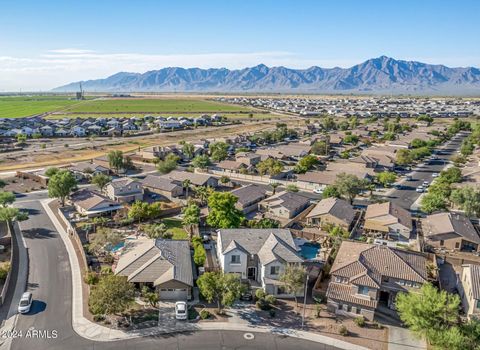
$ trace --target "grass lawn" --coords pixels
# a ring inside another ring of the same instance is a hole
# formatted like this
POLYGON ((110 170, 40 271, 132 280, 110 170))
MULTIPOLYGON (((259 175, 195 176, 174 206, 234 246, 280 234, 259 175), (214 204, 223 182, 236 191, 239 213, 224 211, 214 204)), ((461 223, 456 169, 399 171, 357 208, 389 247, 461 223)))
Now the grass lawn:
POLYGON ((47 112, 56 111, 80 102, 78 101, 69 99, 69 96, 20 96, 16 97, 0 97, 0 118, 18 118, 30 116, 47 112))
POLYGON ((81 113, 126 113, 130 112, 143 113, 209 113, 234 112, 246 112, 251 110, 249 108, 199 99, 155 99, 151 98, 135 99, 126 99, 100 99, 85 101, 68 109, 68 112, 81 113))
POLYGON ((167 218, 169 219, 163 219, 162 222, 166 225, 168 229, 167 232, 169 232, 173 234, 172 239, 179 240, 188 239, 188 234, 183 228, 183 226, 181 220, 167 218))

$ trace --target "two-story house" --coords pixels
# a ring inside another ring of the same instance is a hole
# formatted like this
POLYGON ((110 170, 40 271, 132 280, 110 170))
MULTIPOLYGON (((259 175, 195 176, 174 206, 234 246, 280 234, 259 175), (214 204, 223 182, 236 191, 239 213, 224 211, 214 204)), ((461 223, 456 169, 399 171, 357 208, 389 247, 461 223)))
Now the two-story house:
POLYGON ((458 282, 457 288, 461 297, 462 301, 462 307, 466 315, 469 319, 474 318, 480 319, 480 265, 474 264, 466 264, 462 266, 462 270, 460 278, 458 282))
MULTIPOLYGON (((303 260, 299 254, 291 233, 289 229, 223 229, 218 231, 217 247, 217 251, 219 263, 222 269, 226 273, 235 273, 241 276, 242 280, 249 280, 253 286, 260 286, 269 294, 275 295, 279 297, 293 297, 293 295, 287 293, 282 282, 279 279, 288 264, 298 265, 302 264, 303 260)), ((303 292, 298 295, 304 295, 303 292)))
POLYGON ((397 293, 417 290, 430 279, 427 265, 436 263, 434 259, 429 260, 427 256, 421 253, 397 249, 381 245, 375 245, 357 242, 343 241, 331 269, 331 280, 327 292, 327 306, 329 311, 354 317, 362 315, 369 320, 373 320, 376 310, 381 306, 394 309, 394 304, 397 293))
POLYGON ((309 225, 321 227, 327 225, 333 225, 341 227, 349 232, 355 217, 355 211, 352 205, 351 205, 345 200, 332 197, 323 199, 318 203, 315 206, 306 216, 306 220, 309 225))
POLYGON ((365 215, 364 229, 367 231, 380 233, 387 236, 387 238, 394 240, 403 240, 401 241, 409 240, 413 226, 412 216, 409 211, 391 202, 385 202, 383 203, 377 203, 368 205, 365 215))
POLYGON ((116 201, 124 203, 128 203, 136 201, 139 201, 143 199, 143 188, 141 182, 130 178, 125 177, 112 180, 106 187, 105 191, 109 198, 116 201))

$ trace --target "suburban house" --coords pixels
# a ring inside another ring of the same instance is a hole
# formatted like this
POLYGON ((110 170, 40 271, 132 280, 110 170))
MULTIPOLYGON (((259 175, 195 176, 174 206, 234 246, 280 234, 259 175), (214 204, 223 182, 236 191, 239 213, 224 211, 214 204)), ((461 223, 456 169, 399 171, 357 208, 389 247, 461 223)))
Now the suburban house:
POLYGON ((267 197, 266 190, 265 188, 254 184, 249 184, 249 185, 236 189, 231 192, 238 200, 235 206, 245 214, 253 211, 258 209, 258 203, 267 197))
POLYGON ((261 156, 255 153, 251 152, 240 152, 235 155, 235 160, 238 162, 245 164, 249 166, 254 166, 260 162, 261 160, 261 156))
POLYGON ((354 317, 363 316, 369 320, 373 320, 377 309, 382 306, 394 309, 394 304, 397 293, 417 290, 429 280, 427 264, 435 264, 434 258, 430 261, 425 254, 397 249, 386 246, 347 241, 343 240, 331 269, 331 279, 327 291, 327 308, 332 312, 354 317))
MULTIPOLYGON (((280 297, 294 297, 285 291, 283 284, 279 279, 288 264, 296 265, 300 265, 303 261, 297 250, 292 234, 288 229, 223 229, 218 231, 217 248, 218 259, 222 270, 226 273, 234 273, 240 275, 242 279, 250 281, 251 285, 263 288, 267 293, 280 297)), ((304 295, 302 291, 299 295, 304 295)))
POLYGON ((444 212, 427 216, 422 222, 422 229, 426 245, 434 249, 453 251, 479 252, 480 238, 479 234, 469 219, 465 215, 458 213, 444 212))
POLYGON ((167 178, 161 176, 155 175, 147 175, 142 181, 142 185, 144 189, 148 190, 149 192, 158 194, 163 196, 171 200, 182 195, 183 193, 183 187, 175 183, 171 180, 167 178))
POLYGON ((374 232, 388 235, 387 238, 395 240, 409 240, 413 227, 412 217, 409 211, 391 202, 387 202, 383 203, 377 203, 368 205, 365 215, 364 229, 369 232, 374 232))
POLYGON ((109 198, 116 201, 124 203, 128 203, 136 201, 141 201, 143 198, 143 192, 142 183, 138 181, 131 178, 126 177, 112 180, 106 187, 105 191, 109 198))
POLYGON ((187 300, 192 298, 193 277, 192 262, 189 241, 183 240, 151 239, 141 239, 133 243, 134 247, 125 250, 125 253, 121 255, 114 269, 114 273, 122 276, 126 276, 128 281, 140 286, 145 285, 155 287, 159 294, 160 300, 187 300))
POLYGON ((306 215, 307 224, 319 227, 326 225, 333 225, 338 226, 349 232, 350 230, 356 213, 352 206, 345 200, 332 197, 323 199, 306 215))
POLYGON ((74 193, 70 196, 70 200, 77 212, 81 214, 90 218, 107 214, 111 215, 114 212, 123 208, 123 205, 113 201, 106 197, 98 193, 91 191, 87 189, 83 189, 74 193))
POLYGON ((480 319, 480 265, 474 264, 463 264, 462 267, 462 271, 457 286, 462 302, 462 307, 465 314, 469 319, 473 318, 480 319))
POLYGON ((291 192, 282 191, 270 197, 265 199, 259 203, 259 208, 278 218, 290 219, 296 216, 308 207, 310 203, 310 199, 299 194, 291 192))
POLYGON ((175 170, 163 176, 165 178, 171 179, 177 184, 182 185, 183 181, 189 180, 193 186, 203 186, 215 188, 218 186, 218 179, 208 174, 194 173, 183 171, 179 171, 175 170))
POLYGON ((225 173, 240 173, 249 171, 253 169, 253 166, 245 164, 245 163, 237 161, 229 160, 224 160, 216 164, 215 168, 225 173))
POLYGON ((108 175, 111 170, 101 165, 97 164, 93 162, 80 162, 78 163, 73 163, 69 169, 76 177, 78 179, 86 178, 90 178, 94 176, 99 174, 103 174, 108 175))

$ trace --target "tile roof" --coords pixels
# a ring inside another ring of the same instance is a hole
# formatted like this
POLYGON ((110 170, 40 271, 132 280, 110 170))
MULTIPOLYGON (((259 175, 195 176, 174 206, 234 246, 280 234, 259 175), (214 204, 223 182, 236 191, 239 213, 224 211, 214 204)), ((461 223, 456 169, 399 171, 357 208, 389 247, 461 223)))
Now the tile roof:
POLYGON ((142 181, 143 185, 146 187, 154 188, 159 190, 166 191, 171 191, 175 189, 175 188, 179 188, 180 186, 174 183, 171 179, 163 177, 156 175, 147 175, 142 181))
POLYGON ((329 298, 333 299, 347 302, 364 306, 372 308, 376 308, 378 303, 375 299, 365 298, 360 297, 356 295, 352 292, 352 287, 353 286, 339 283, 331 282, 328 287, 326 295, 329 298))
POLYGON ((310 199, 299 194, 292 192, 282 191, 284 192, 279 192, 273 196, 268 198, 263 201, 272 206, 282 206, 288 210, 293 212, 297 211, 306 206, 310 203, 310 199))
POLYGON ((232 191, 231 193, 238 198, 238 203, 243 205, 260 201, 261 200, 266 197, 266 189, 262 187, 253 184, 249 184, 249 185, 241 187, 232 191))
POLYGON ((182 182, 187 179, 189 179, 193 185, 200 186, 205 186, 209 180, 213 177, 212 176, 205 174, 194 173, 183 171, 177 171, 175 170, 167 174, 161 176, 178 182, 182 182))
POLYGON ((86 189, 82 189, 72 194, 70 198, 75 205, 77 205, 87 211, 88 211, 96 207, 100 204, 105 203, 111 206, 118 206, 119 204, 100 194, 86 189))
POLYGON ((391 202, 385 202, 383 203, 377 203, 368 205, 365 215, 365 220, 371 220, 376 222, 376 224, 387 226, 393 224, 398 223, 412 230, 413 226, 412 217, 409 211, 391 202), (387 216, 391 215, 391 217, 387 216))
POLYGON ((355 211, 351 205, 347 202, 345 200, 331 197, 331 198, 322 199, 310 212, 306 217, 309 218, 315 217, 327 214, 329 214, 349 224, 352 222, 355 216, 355 211))
POLYGON ((445 212, 427 216, 426 218, 422 220, 422 225, 424 236, 432 240, 443 240, 460 236, 471 242, 480 244, 480 238, 479 234, 469 219, 465 215, 458 213, 445 212))
POLYGON ((133 247, 122 254, 115 269, 115 273, 125 276, 132 282, 152 282, 155 286, 171 280, 175 280, 193 287, 193 274, 189 241, 183 240, 148 239, 142 239, 133 243, 133 247))

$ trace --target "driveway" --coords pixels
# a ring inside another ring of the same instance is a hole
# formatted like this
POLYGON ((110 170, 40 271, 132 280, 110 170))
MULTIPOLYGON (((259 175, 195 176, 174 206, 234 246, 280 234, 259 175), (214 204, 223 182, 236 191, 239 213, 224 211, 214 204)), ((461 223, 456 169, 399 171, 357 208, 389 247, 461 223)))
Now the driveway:
POLYGON ((388 326, 389 330, 389 339, 388 350, 405 350, 422 349, 426 349, 425 341, 416 338, 408 329, 395 326, 388 326))

